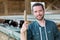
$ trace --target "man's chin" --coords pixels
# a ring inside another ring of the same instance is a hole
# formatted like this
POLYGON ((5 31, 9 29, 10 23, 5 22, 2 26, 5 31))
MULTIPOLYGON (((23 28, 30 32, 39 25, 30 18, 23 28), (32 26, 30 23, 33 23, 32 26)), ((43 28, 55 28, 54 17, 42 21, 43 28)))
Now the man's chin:
POLYGON ((43 20, 43 18, 37 18, 37 20, 43 20))
POLYGON ((41 19, 36 19, 39 20, 43 20, 41 19))

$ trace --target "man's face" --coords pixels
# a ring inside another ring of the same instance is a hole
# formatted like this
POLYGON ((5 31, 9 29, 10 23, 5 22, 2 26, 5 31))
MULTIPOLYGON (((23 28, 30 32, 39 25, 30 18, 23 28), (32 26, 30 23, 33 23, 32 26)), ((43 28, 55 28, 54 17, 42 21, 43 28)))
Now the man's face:
POLYGON ((44 17, 44 11, 42 7, 43 6, 34 6, 33 9, 33 13, 37 20, 42 20, 44 17))

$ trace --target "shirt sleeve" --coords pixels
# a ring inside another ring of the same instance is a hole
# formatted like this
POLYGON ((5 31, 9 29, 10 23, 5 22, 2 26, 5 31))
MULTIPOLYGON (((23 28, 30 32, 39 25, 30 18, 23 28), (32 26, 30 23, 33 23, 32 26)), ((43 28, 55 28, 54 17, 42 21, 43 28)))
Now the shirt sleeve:
POLYGON ((60 33, 58 29, 56 24, 54 24, 54 30, 53 28, 54 32, 54 40, 60 40, 60 34, 59 36, 60 33))
POLYGON ((33 40, 32 36, 31 25, 28 26, 27 35, 27 40, 33 40))

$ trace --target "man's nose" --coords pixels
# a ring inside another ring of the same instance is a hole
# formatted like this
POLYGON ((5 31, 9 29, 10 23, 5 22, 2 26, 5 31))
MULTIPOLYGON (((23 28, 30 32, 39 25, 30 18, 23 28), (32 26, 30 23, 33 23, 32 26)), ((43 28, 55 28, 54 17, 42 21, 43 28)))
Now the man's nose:
POLYGON ((37 12, 38 16, 40 13, 41 12, 37 12))

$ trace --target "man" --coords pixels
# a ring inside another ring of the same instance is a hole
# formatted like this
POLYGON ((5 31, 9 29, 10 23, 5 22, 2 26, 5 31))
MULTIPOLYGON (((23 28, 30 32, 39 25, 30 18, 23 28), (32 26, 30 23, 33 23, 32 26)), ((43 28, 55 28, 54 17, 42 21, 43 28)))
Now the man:
MULTIPOLYGON (((22 33, 25 32, 27 29, 27 40, 60 40, 59 38, 59 34, 56 24, 54 22, 44 19, 44 15, 45 11, 43 5, 39 3, 35 3, 32 7, 32 10, 33 14, 37 20, 38 21, 35 21, 28 25, 26 22, 24 23, 21 30, 21 34, 24 34, 22 33)), ((22 36, 23 36, 24 35, 22 35, 22 36)))

